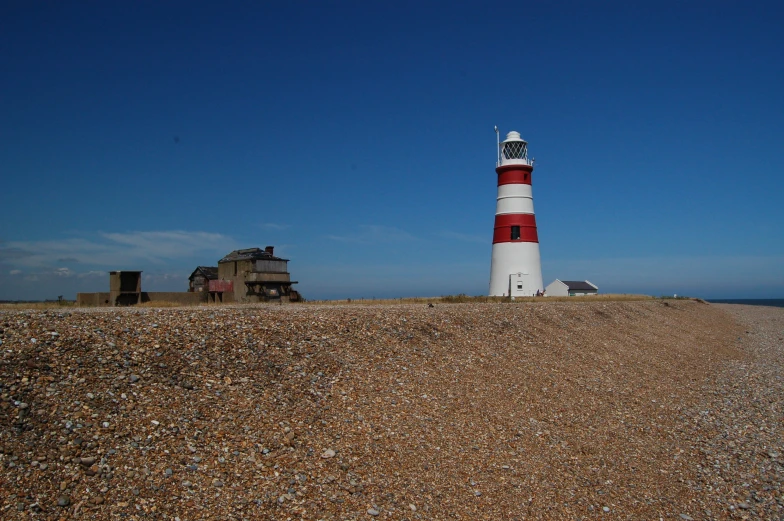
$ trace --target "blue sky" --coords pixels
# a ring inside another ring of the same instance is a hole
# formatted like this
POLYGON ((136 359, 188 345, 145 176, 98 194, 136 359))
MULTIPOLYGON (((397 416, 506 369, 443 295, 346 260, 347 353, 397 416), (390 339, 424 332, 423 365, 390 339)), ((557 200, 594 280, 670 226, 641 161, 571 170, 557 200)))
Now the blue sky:
POLYGON ((424 296, 487 292, 496 190, 494 127, 521 132, 537 160, 533 188, 545 282, 588 278, 604 292, 693 295, 711 298, 784 298, 784 5, 780 2, 367 2, 4 2, 0 9, 0 299, 74 298, 77 291, 106 291, 109 269, 142 269, 145 291, 184 290, 196 265, 211 265, 234 248, 274 245, 307 298, 424 296))

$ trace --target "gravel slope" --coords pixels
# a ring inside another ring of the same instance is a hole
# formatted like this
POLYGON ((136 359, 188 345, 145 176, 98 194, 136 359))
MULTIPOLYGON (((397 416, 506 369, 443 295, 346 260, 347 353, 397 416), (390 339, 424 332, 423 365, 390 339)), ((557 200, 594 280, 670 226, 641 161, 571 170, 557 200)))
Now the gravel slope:
POLYGON ((4 519, 373 519, 688 519, 781 518, 781 356, 784 310, 675 301, 544 303, 456 305, 227 307, 153 310, 145 309, 0 313, 0 516, 4 519))

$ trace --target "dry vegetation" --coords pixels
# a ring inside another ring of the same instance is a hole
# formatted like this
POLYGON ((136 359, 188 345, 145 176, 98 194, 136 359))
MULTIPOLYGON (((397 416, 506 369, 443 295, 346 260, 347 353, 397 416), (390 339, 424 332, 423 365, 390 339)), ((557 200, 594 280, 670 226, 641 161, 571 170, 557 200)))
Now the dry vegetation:
MULTIPOLYGON (((184 307, 188 307, 180 303, 169 301, 149 301, 137 305, 137 307, 144 308, 163 308, 184 307)), ((207 305, 201 303, 196 305, 207 305)))
POLYGON ((769 519, 781 517, 781 385, 762 392, 754 368, 780 363, 780 340, 759 336, 782 328, 784 313, 770 315, 768 321, 742 327, 719 307, 691 301, 589 299, 510 304, 428 304, 193 307, 174 309, 37 310, 0 312, 0 516, 4 519, 272 519, 276 520, 457 519, 728 519, 754 515, 769 519), (756 350, 764 339, 769 351, 756 350))
MULTIPOLYGON (((541 297, 520 297, 512 302, 506 297, 470 296, 463 294, 434 297, 410 297, 387 299, 352 299, 310 300, 295 304, 322 305, 342 305, 347 304, 380 305, 455 303, 528 303, 540 301, 541 297)), ((75 301, 47 301, 43 302, 8 302, 0 303, 0 310, 52 310, 73 308, 77 307, 75 301)), ((634 301, 655 298, 650 296, 633 294, 599 294, 601 295, 570 297, 547 297, 547 301, 556 302, 571 301, 575 302, 596 300, 607 301, 634 301)), ((154 308, 221 306, 223 304, 215 304, 201 303, 189 305, 170 301, 151 301, 136 305, 137 307, 154 308)), ((261 305, 273 305, 277 303, 267 303, 261 305)))
POLYGON ((565 297, 518 297, 513 301, 506 297, 470 296, 463 294, 434 297, 415 297, 391 299, 360 299, 314 300, 304 302, 310 305, 337 305, 350 304, 375 305, 420 304, 430 304, 443 303, 447 304, 462 303, 508 303, 512 304, 558 302, 572 301, 570 302, 597 301, 611 302, 647 300, 654 298, 650 296, 634 294, 603 294, 587 296, 565 297))
POLYGON ((0 310, 24 310, 31 309, 36 310, 65 309, 77 307, 75 301, 65 301, 61 302, 55 301, 46 301, 44 302, 6 302, 0 303, 0 310))

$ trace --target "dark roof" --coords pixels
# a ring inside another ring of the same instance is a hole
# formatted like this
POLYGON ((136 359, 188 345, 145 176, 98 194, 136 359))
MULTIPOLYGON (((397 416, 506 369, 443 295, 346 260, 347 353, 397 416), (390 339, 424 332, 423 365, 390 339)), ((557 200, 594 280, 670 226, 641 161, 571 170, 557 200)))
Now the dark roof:
POLYGON ((257 248, 247 248, 249 249, 234 250, 223 258, 218 261, 219 265, 220 263, 244 260, 283 260, 287 261, 289 259, 283 259, 275 256, 267 251, 257 248))
POLYGON ((189 278, 191 281, 199 271, 207 280, 218 280, 218 268, 214 267, 198 266, 194 271, 189 278))
POLYGON ((571 290, 596 290, 598 289, 586 281, 560 281, 563 283, 571 290))

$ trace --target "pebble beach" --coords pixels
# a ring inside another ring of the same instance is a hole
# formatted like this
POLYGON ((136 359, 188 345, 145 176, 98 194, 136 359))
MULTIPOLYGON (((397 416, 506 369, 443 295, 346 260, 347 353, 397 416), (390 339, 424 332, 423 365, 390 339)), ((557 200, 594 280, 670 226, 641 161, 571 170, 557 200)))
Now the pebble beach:
POLYGON ((533 303, 251 306, 0 311, 0 519, 320 520, 729 519, 780 519, 784 517, 784 371, 784 308, 715 304, 686 300, 543 302, 533 303))

